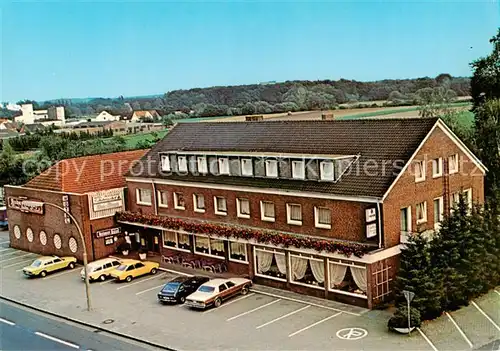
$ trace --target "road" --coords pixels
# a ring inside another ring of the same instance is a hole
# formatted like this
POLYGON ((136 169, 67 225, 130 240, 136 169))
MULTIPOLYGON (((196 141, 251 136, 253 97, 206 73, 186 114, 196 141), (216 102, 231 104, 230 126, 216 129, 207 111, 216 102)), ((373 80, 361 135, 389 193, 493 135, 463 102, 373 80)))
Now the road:
POLYGON ((35 312, 29 310, 12 304, 0 301, 0 350, 73 350, 77 349, 98 351, 103 350, 150 350, 153 348, 131 341, 118 338, 109 334, 92 329, 81 327, 75 324, 66 322, 62 320, 35 312))

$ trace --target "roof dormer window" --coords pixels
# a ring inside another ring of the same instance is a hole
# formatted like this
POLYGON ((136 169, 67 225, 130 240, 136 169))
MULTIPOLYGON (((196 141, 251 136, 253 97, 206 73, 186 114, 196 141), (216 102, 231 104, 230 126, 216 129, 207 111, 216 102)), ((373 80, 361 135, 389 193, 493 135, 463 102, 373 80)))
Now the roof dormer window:
POLYGON ((270 159, 265 161, 265 166, 266 176, 269 177, 277 178, 278 176, 278 165, 277 160, 274 160, 270 159))
POLYGON ((329 161, 322 161, 320 164, 320 176, 321 180, 329 181, 333 181, 334 179, 334 167, 333 162, 329 161))
POLYGON ((205 156, 199 156, 201 157, 197 157, 197 160, 198 172, 204 174, 208 173, 208 171, 207 160, 205 156))
POLYGON ((253 170, 252 159, 241 159, 241 172, 242 176, 253 176, 253 170))
POLYGON ((292 177, 295 179, 305 179, 305 172, 304 161, 292 161, 292 177))
POLYGON ((161 170, 164 172, 169 172, 171 171, 170 160, 169 155, 161 155, 161 170))
POLYGON ((219 174, 224 175, 229 175, 230 173, 229 162, 228 158, 218 158, 219 172, 219 174))
POLYGON ((178 156, 178 160, 177 158, 178 164, 178 168, 179 172, 188 172, 187 157, 185 156, 178 156))

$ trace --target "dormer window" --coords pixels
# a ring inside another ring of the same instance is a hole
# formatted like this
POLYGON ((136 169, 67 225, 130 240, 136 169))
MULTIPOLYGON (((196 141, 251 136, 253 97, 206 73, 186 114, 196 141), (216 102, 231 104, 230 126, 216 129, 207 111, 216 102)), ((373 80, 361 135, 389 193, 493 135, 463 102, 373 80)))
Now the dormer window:
POLYGON ((188 172, 188 169, 187 160, 186 156, 178 156, 178 168, 179 172, 188 172))
POLYGON ((204 174, 208 173, 208 170, 207 161, 206 157, 202 156, 203 157, 197 157, 197 162, 198 172, 204 174))
POLYGON ((171 172, 170 159, 168 155, 161 155, 161 170, 164 172, 171 172))
POLYGON ((276 160, 266 160, 265 162, 265 166, 266 176, 268 177, 272 177, 277 178, 278 176, 278 164, 276 160))
POLYGON ((305 172, 304 161, 292 161, 292 177, 295 179, 305 179, 305 172))
POLYGON ((219 174, 224 175, 229 175, 230 173, 229 162, 228 158, 219 158, 218 160, 219 170, 219 174))
POLYGON ((334 180, 334 167, 333 162, 329 161, 322 161, 320 164, 320 176, 321 180, 332 181, 334 180))
POLYGON ((252 160, 250 159, 241 159, 241 172, 242 176, 253 176, 253 171, 252 160))

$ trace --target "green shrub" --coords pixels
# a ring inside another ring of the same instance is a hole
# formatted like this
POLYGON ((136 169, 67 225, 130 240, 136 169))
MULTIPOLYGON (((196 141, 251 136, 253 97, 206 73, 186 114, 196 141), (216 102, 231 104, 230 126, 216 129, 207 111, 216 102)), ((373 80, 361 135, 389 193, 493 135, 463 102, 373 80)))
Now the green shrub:
MULTIPOLYGON (((389 320, 388 323, 388 328, 391 330, 395 328, 408 328, 408 314, 406 306, 400 306, 389 320)), ((411 327, 419 327, 421 324, 421 316, 419 310, 411 307, 410 310, 410 323, 411 327)))

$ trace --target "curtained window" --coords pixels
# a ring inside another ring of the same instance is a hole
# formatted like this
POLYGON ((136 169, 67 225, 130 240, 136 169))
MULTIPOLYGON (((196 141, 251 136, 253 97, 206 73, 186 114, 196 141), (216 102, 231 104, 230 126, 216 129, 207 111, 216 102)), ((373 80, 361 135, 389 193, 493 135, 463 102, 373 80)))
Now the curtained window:
POLYGON ((367 271, 365 267, 351 265, 346 263, 344 264, 329 260, 328 264, 329 272, 329 289, 333 291, 344 292, 366 296, 367 284, 367 271))
POLYGON ((243 199, 237 198, 237 211, 238 217, 245 218, 249 218, 250 216, 250 203, 248 199, 243 199))
POLYGON ((195 213, 196 212, 205 212, 205 208, 204 195, 200 194, 193 194, 194 206, 195 213))
POLYGON ((195 252, 209 254, 210 246, 209 242, 209 238, 207 237, 198 236, 194 236, 195 240, 195 252))
POLYGON ((416 205, 416 220, 417 224, 423 223, 427 221, 427 208, 426 203, 425 201, 416 205))
POLYGON ((459 155, 457 154, 453 154, 455 155, 449 156, 448 160, 449 166, 449 174, 453 174, 458 172, 459 170, 459 155))
POLYGON ((176 248, 177 246, 177 235, 175 232, 167 231, 163 231, 163 244, 165 247, 169 247, 176 248))
POLYGON ((261 201, 261 219, 264 221, 270 221, 274 222, 275 220, 275 207, 273 202, 267 201, 261 201))
POLYGON ((175 209, 185 210, 185 204, 184 197, 182 193, 174 192, 174 205, 175 209))
POLYGON ((179 233, 177 234, 178 238, 178 247, 185 250, 190 250, 191 248, 190 239, 188 234, 183 234, 179 233))
POLYGON ((137 199, 136 199, 138 204, 151 205, 152 201, 151 189, 139 188, 136 193, 137 197, 137 199))
POLYGON ((232 242, 229 242, 230 254, 230 259, 238 261, 247 262, 247 247, 245 243, 234 242, 230 241, 232 242))
POLYGON ((177 249, 182 250, 187 250, 189 251, 191 247, 188 234, 177 233, 172 231, 164 231, 162 232, 163 242, 163 246, 167 248, 177 249))
POLYGON ((214 196, 215 209, 215 213, 217 214, 226 215, 227 213, 227 202, 225 197, 216 196, 215 198, 214 196))
POLYGON ((301 205, 299 204, 287 204, 287 223, 290 224, 298 225, 302 225, 302 214, 301 205))
POLYGON ((291 267, 290 267, 292 275, 291 280, 293 282, 312 286, 313 287, 324 287, 325 276, 324 265, 324 260, 311 257, 295 255, 291 254, 290 257, 291 267))
POLYGON ((266 250, 262 249, 255 248, 255 267, 257 275, 279 280, 286 281, 287 272, 286 271, 286 260, 284 252, 266 250))
POLYGON ((225 257, 224 241, 223 240, 201 236, 195 236, 195 252, 207 255, 214 256, 221 258, 225 257))
POLYGON ((331 229, 331 211, 329 208, 323 207, 315 207, 315 226, 319 228, 330 229, 331 229))
POLYGON ((168 193, 167 191, 159 190, 157 192, 158 202, 158 206, 163 208, 167 208, 168 206, 168 193))

